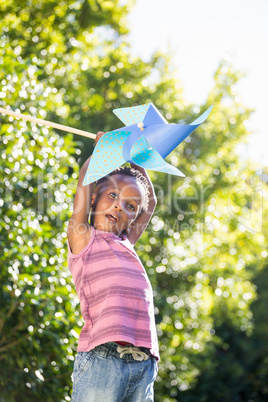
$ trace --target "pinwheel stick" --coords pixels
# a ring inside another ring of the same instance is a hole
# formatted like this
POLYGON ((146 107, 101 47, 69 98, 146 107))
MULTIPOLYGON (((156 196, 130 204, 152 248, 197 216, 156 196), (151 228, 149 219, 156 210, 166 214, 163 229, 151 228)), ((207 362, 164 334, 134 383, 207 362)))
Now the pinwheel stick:
POLYGON ((63 125, 48 121, 31 116, 26 115, 2 108, 0 108, 0 113, 10 115, 16 118, 23 119, 35 123, 58 129, 64 131, 80 135, 86 137, 95 139, 96 135, 92 133, 81 130, 63 125))

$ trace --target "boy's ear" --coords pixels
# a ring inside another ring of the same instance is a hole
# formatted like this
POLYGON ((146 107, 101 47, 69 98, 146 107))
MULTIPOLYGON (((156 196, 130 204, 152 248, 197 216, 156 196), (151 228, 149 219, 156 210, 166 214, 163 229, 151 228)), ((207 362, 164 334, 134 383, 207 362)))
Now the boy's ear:
POLYGON ((94 204, 96 199, 96 193, 94 193, 92 195, 91 202, 91 206, 92 208, 94 204))

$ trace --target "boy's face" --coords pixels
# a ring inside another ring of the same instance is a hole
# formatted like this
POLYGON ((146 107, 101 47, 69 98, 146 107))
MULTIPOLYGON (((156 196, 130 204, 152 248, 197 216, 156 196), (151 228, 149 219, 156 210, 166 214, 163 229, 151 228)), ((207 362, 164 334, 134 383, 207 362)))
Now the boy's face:
POLYGON ((94 227, 95 229, 114 233, 119 235, 131 225, 140 213, 142 200, 144 195, 142 186, 137 182, 136 178, 122 174, 116 174, 109 177, 105 182, 98 185, 92 199, 94 207, 94 227))

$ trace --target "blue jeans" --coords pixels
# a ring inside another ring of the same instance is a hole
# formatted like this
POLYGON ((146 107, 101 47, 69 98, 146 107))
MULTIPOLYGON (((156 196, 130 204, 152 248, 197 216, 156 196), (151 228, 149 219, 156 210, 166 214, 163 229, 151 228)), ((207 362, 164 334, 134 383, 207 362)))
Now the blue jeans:
POLYGON ((154 401, 154 395, 153 387, 157 372, 157 362, 155 358, 151 357, 146 360, 140 361, 135 360, 131 354, 124 354, 120 359, 120 353, 117 352, 118 344, 111 342, 99 346, 88 352, 78 352, 75 360, 73 374, 73 387, 72 402, 135 402, 154 401))

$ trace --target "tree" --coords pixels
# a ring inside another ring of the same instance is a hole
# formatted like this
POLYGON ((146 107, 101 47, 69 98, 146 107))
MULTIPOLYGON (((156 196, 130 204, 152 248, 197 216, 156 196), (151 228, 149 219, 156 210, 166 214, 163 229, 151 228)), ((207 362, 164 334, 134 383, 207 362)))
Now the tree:
MULTIPOLYGON (((74 185, 68 177, 71 164, 74 170, 70 177, 77 178, 77 167, 71 154, 76 152, 70 135, 65 136, 64 140, 44 127, 35 126, 31 127, 23 122, 9 118, 1 127, 0 145, 2 160, 1 166, 0 203, 1 222, 0 227, 0 277, 1 282, 0 345, 1 367, 0 371, 1 401, 41 400, 48 401, 62 400, 70 394, 70 367, 76 342, 76 332, 79 328, 75 311, 77 301, 70 279, 64 254, 66 242, 65 223, 69 215, 69 206, 72 200, 71 195, 74 190, 74 185)), ((9 51, 2 55, 3 70, 11 72, 0 78, 2 86, 1 95, 5 94, 7 102, 23 98, 23 88, 27 86, 27 106, 33 111, 36 104, 43 101, 42 86, 37 80, 33 64, 29 66, 21 60, 16 62, 13 52, 9 51)))

